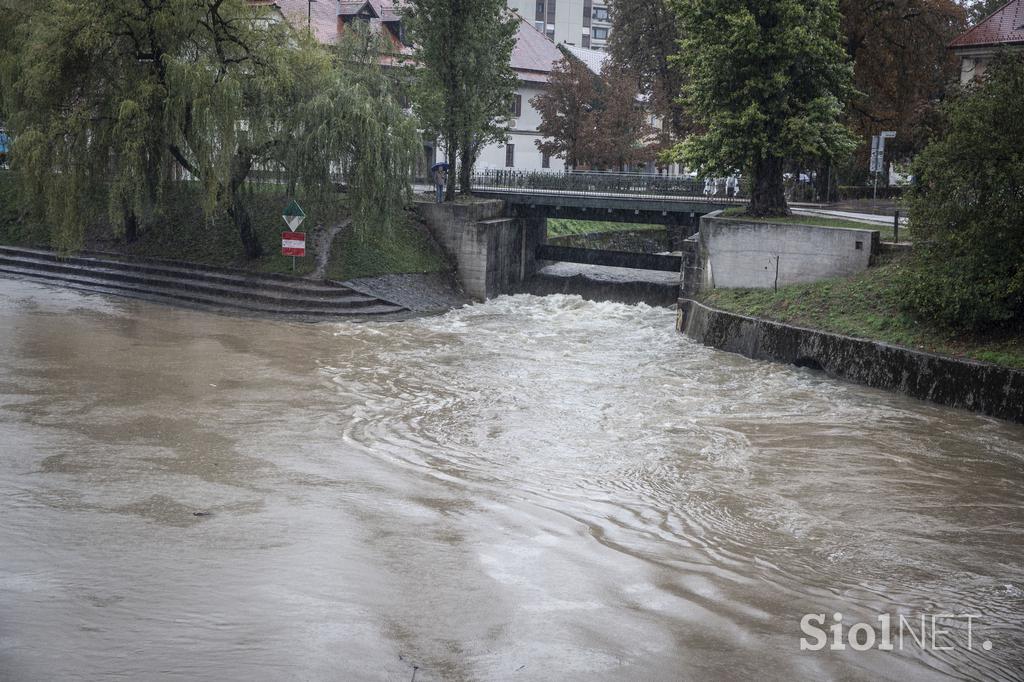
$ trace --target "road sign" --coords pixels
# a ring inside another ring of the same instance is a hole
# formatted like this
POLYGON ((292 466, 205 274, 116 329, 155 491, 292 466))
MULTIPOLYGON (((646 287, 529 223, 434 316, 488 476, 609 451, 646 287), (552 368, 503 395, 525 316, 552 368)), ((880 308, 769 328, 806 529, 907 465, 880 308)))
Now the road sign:
POLYGON ((283 231, 282 234, 282 244, 281 253, 285 256, 294 256, 305 257, 305 248, 306 232, 283 231))
POLYGON ((292 200, 286 208, 282 216, 289 229, 293 231, 297 229, 305 219, 305 215, 303 211, 296 201, 292 200))

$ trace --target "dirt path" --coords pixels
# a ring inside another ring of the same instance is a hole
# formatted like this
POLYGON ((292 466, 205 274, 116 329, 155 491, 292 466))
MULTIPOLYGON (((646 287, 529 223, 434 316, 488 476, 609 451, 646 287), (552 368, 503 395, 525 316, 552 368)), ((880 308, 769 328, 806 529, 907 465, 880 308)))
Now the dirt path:
POLYGON ((350 218, 338 224, 325 228, 318 228, 314 238, 314 246, 316 257, 315 269, 305 277, 311 279, 321 280, 325 279, 328 265, 330 260, 331 250, 336 236, 343 230, 349 227, 352 222, 350 218))

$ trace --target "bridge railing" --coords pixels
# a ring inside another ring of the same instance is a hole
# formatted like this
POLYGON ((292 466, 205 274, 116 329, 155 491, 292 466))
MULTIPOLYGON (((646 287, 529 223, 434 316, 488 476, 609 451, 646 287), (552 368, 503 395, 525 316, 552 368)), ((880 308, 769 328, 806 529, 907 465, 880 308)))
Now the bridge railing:
POLYGON ((576 172, 554 172, 524 171, 508 169, 486 169, 474 173, 471 179, 472 188, 483 191, 553 193, 585 196, 590 195, 615 196, 644 196, 695 199, 713 199, 717 201, 745 202, 745 189, 740 182, 732 182, 725 178, 707 180, 685 176, 656 175, 652 174, 596 172, 592 171, 576 172))

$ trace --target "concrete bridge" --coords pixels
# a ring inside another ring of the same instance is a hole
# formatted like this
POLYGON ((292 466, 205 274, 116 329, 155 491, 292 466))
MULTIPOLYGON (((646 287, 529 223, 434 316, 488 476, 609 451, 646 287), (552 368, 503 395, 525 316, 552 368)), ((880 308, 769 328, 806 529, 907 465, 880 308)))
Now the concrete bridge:
POLYGON ((692 178, 629 174, 583 173, 554 174, 491 170, 472 177, 474 196, 504 200, 513 216, 526 221, 545 221, 552 218, 664 225, 683 239, 697 230, 700 216, 721 209, 745 204, 748 199, 735 192, 727 194, 723 188, 719 194, 706 194, 704 184, 692 178))
POLYGON ((556 293, 567 279, 599 279, 608 283, 608 289, 637 285, 627 296, 671 303, 677 298, 683 259, 678 256, 572 247, 547 243, 547 221, 553 218, 665 225, 669 251, 686 251, 687 239, 698 231, 702 215, 747 202, 735 185, 728 188, 687 177, 607 173, 536 173, 507 170, 488 170, 472 177, 473 194, 479 200, 471 203, 419 204, 418 209, 456 264, 467 293, 480 299, 518 291, 534 292, 544 279, 544 293, 556 293), (552 266, 575 266, 552 272, 552 266))

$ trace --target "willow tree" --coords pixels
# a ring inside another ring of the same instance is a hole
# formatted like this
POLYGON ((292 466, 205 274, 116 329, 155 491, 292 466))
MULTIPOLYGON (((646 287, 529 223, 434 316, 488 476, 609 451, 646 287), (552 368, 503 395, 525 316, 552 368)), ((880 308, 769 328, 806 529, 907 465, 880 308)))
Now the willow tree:
MULTIPOLYGON (((408 0, 403 14, 408 36, 415 47, 413 77, 414 107, 427 133, 439 137, 445 149, 449 167, 459 169, 459 184, 463 192, 469 192, 471 172, 480 150, 488 143, 507 140, 507 130, 517 79, 510 65, 520 19, 506 7, 506 0, 408 0)), ((447 191, 449 200, 454 197, 454 186, 450 182, 447 191)))
POLYGON ((752 193, 748 212, 759 216, 784 214, 788 211, 783 189, 783 170, 786 159, 834 157, 853 149, 853 134, 839 121, 851 90, 852 69, 841 43, 840 17, 835 0, 672 0, 681 24, 682 37, 678 59, 684 71, 683 101, 702 133, 692 135, 675 147, 672 157, 706 174, 722 176, 740 169, 752 178, 752 193))
POLYGON ((66 251, 80 248, 95 206, 104 205, 116 230, 130 241, 183 168, 201 185, 205 211, 226 210, 234 221, 245 256, 256 258, 263 252, 247 209, 243 189, 254 168, 280 168, 289 179, 311 187, 326 188, 332 168, 345 173, 357 219, 362 223, 390 222, 403 203, 413 158, 411 123, 399 117, 397 104, 357 82, 347 82, 327 51, 299 32, 241 0, 110 0, 101 4, 69 0, 46 0, 28 21, 23 45, 18 53, 11 119, 16 135, 11 156, 31 195, 39 198, 39 216, 53 226, 53 244, 66 251))

